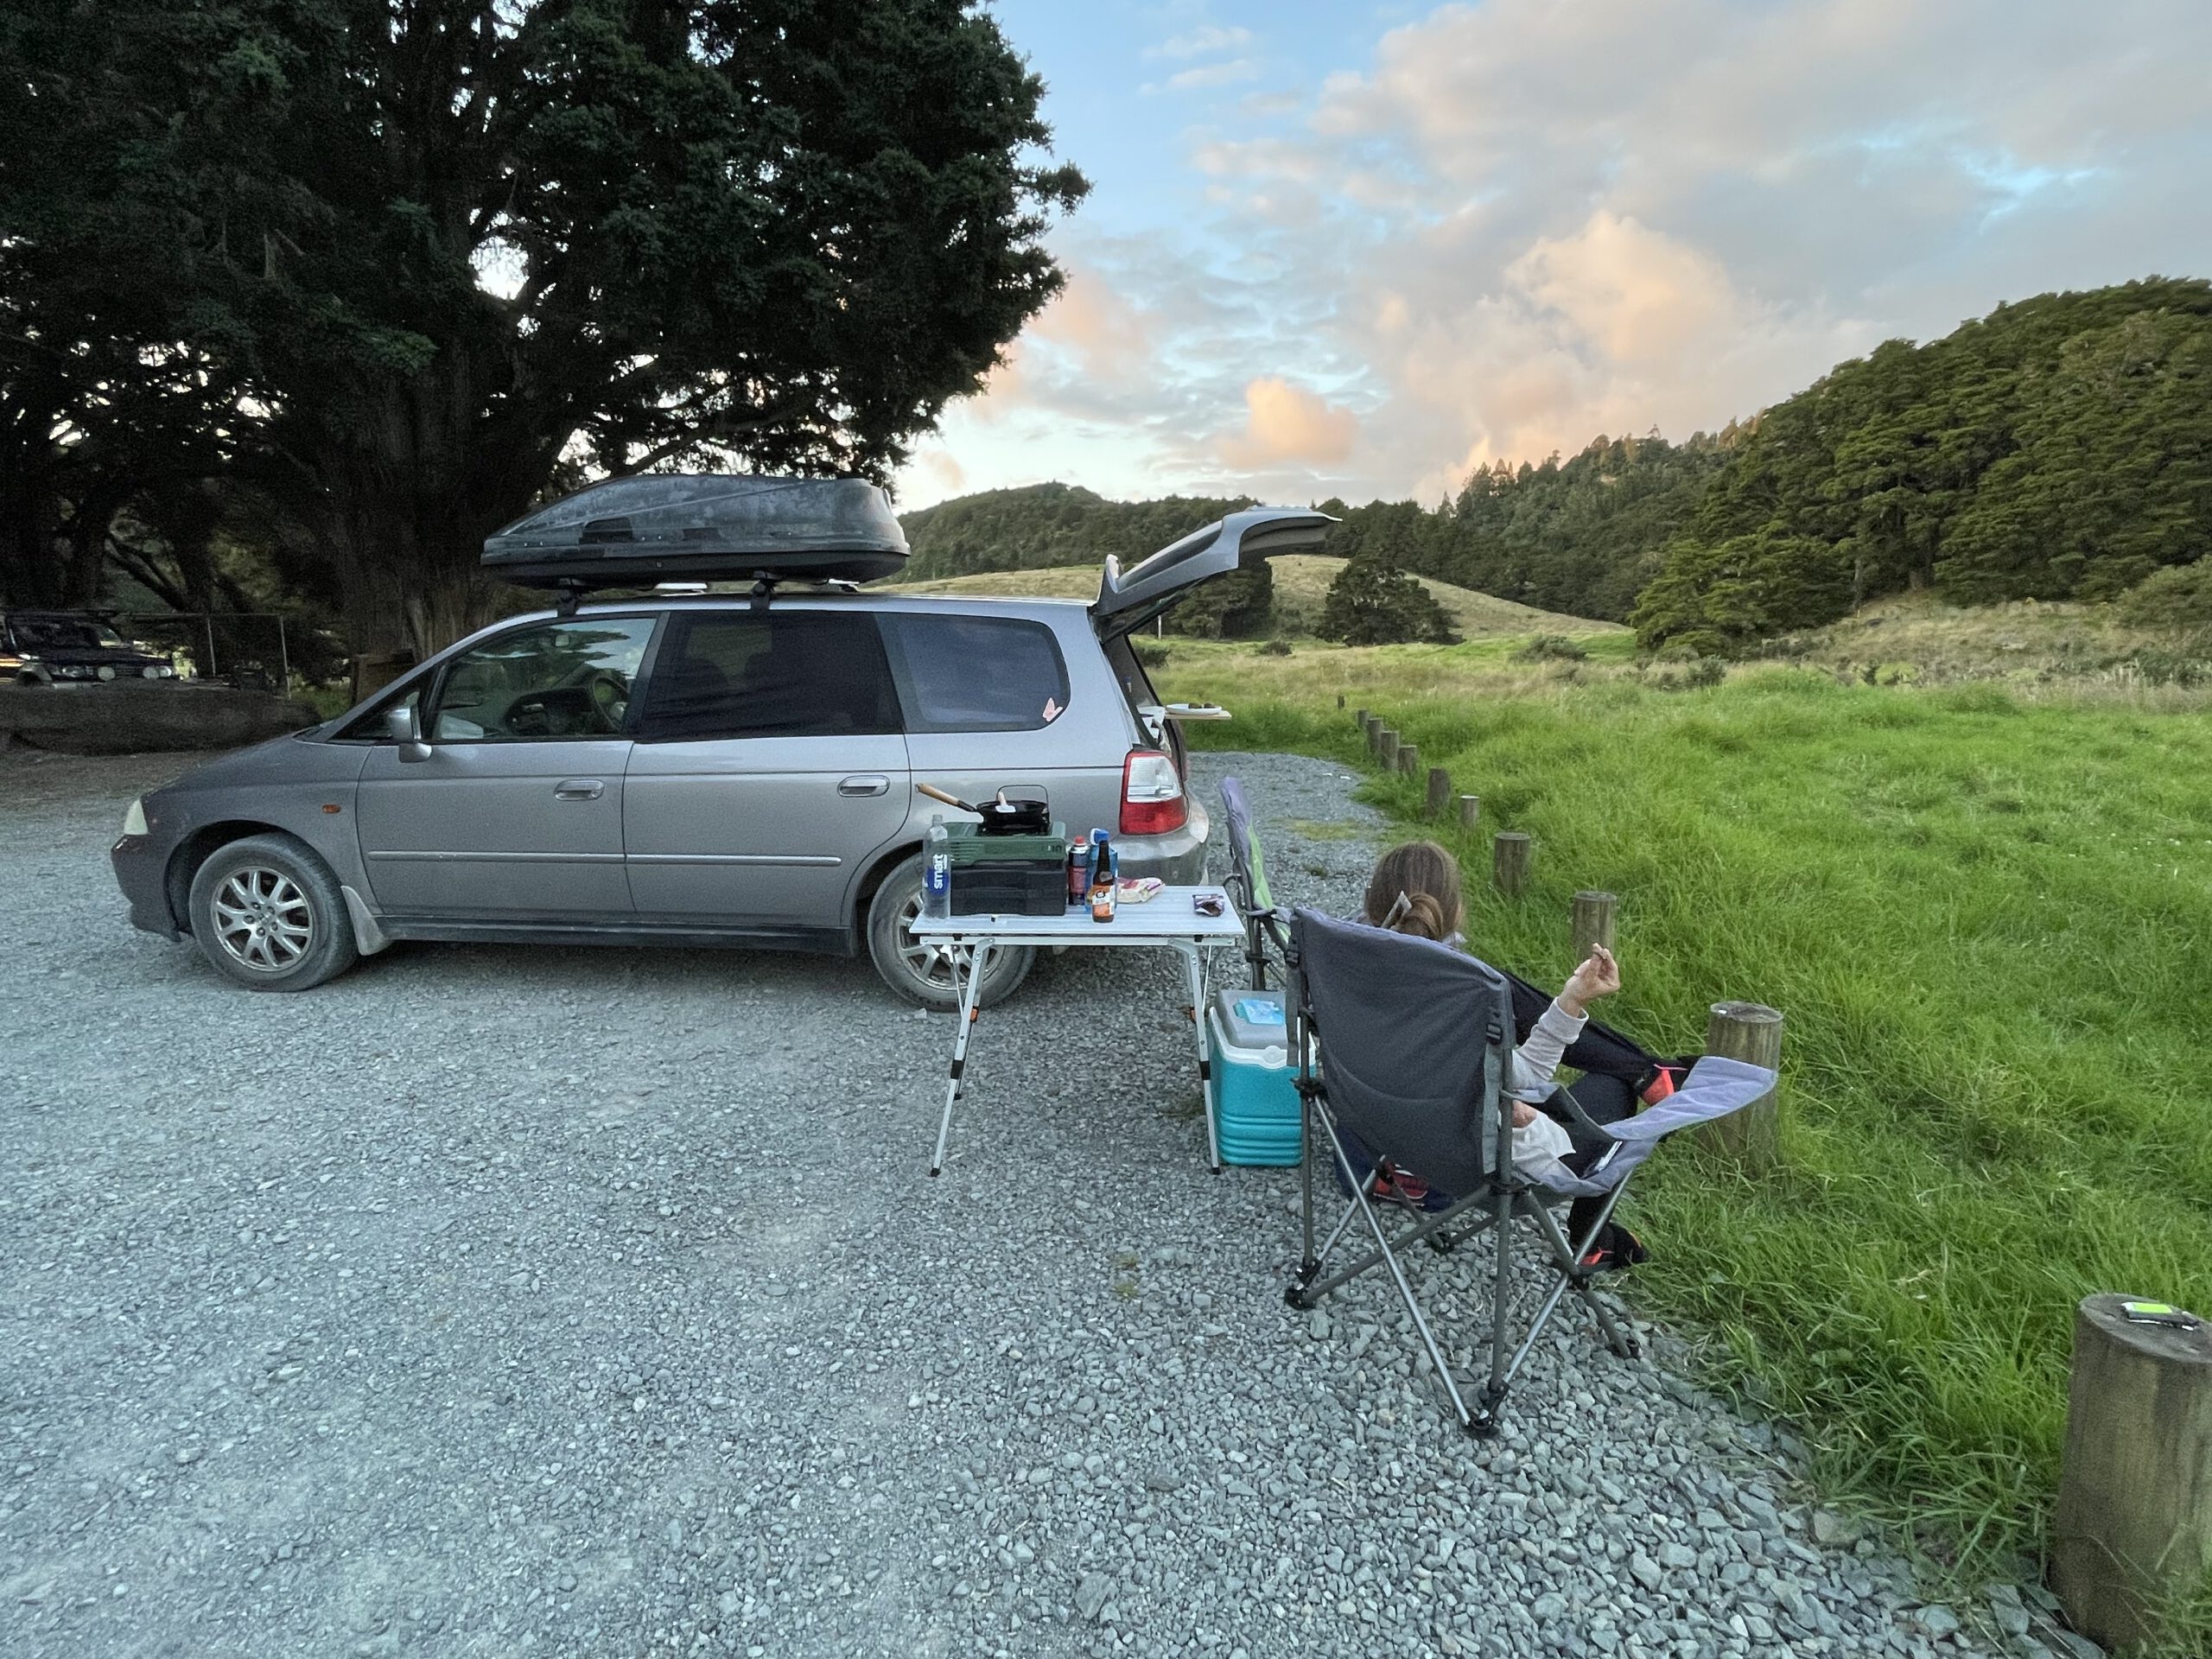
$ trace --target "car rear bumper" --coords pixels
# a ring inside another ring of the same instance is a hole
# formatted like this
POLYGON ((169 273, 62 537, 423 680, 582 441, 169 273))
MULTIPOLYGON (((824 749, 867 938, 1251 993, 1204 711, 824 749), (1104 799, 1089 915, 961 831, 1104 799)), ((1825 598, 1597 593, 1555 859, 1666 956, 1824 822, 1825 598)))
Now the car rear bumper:
POLYGON ((156 850, 153 837, 125 835, 118 838, 111 849, 111 864, 129 906, 130 920, 136 928, 174 939, 182 937, 169 910, 164 877, 166 861, 156 850))
POLYGON ((1113 843, 1119 851, 1119 870, 1124 879, 1153 876, 1172 885, 1197 885, 1205 881, 1210 819, 1203 805, 1193 798, 1190 804, 1190 817, 1182 830, 1163 836, 1118 838, 1113 843))

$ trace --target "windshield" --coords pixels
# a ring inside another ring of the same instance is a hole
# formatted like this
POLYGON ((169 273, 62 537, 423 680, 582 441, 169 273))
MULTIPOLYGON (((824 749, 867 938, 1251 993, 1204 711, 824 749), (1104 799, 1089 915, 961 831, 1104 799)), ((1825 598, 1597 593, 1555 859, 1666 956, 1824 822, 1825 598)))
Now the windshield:
POLYGON ((13 620, 13 629, 20 645, 24 649, 73 650, 105 648, 126 649, 126 643, 111 627, 88 619, 58 617, 19 617, 13 620))

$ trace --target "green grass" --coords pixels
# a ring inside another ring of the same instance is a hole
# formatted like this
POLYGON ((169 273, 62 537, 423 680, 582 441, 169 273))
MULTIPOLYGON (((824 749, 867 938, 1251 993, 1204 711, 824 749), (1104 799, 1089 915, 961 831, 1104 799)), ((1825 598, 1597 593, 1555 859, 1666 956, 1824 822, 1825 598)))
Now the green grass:
MULTIPOLYGON (((1479 842, 1438 827, 1467 864, 1472 948, 1534 976, 1555 980, 1567 969, 1567 899, 1583 887, 1620 894, 1621 1024, 1665 1051, 1699 1047, 1712 1001, 1759 1000, 1784 1011, 1785 1168, 1753 1184, 1669 1150, 1639 1182, 1634 1205, 1658 1248, 1633 1285, 1639 1300, 1706 1333, 1715 1369, 1754 1402, 1804 1427, 1825 1488, 1914 1534, 1961 1572, 1998 1570, 2041 1541, 2057 1477, 2073 1304, 2088 1292, 2120 1289, 2212 1308, 2212 1118, 2203 1083, 2212 899, 2212 725, 2201 715, 2063 700, 2029 704, 1990 684, 1929 690, 1847 686, 1811 671, 1751 669, 1713 689, 1658 690, 1623 673, 1593 682, 1481 673, 1481 645, 1440 654, 1421 673, 1400 649, 1281 664, 1181 646, 1157 677, 1169 696, 1221 700, 1236 721, 1185 731, 1211 747, 1292 747, 1365 765, 1363 748, 1335 692, 1382 713, 1483 804, 1479 842), (1487 880, 1489 834, 1507 828, 1534 834, 1535 890, 1518 903, 1499 899, 1487 880)), ((1407 820, 1421 811, 1416 779, 1375 779, 1370 797, 1407 820)))

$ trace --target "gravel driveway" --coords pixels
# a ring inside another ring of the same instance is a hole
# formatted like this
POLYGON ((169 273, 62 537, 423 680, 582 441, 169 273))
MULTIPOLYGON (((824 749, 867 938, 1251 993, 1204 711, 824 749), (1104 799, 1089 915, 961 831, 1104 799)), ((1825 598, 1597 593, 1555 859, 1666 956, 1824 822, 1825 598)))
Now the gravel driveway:
MULTIPOLYGON (((222 982, 191 950, 130 931, 103 856, 129 797, 181 769, 176 756, 93 760, 0 756, 0 1039, 9 1091, 0 1221, 8 1336, 0 1348, 0 1612, 10 1655, 1136 1655, 1952 1653, 1970 1645, 1946 1610, 1918 1608, 1897 1566, 1790 1499, 1766 1429, 1742 1424, 1662 1370, 1612 1360, 1569 1313, 1509 1404, 1509 1435, 1487 1447, 1464 1440, 1413 1373, 1391 1300, 1364 1285, 1308 1316, 1281 1300, 1296 1243, 1291 1172, 1206 1173, 1174 959, 1071 953, 983 1023, 944 1179, 925 1180, 950 1027, 896 1005, 863 962, 715 952, 402 946, 311 994, 258 996, 222 982)), ((1320 762, 1224 756, 1252 790, 1280 894, 1348 909, 1372 855, 1376 822, 1320 762)))

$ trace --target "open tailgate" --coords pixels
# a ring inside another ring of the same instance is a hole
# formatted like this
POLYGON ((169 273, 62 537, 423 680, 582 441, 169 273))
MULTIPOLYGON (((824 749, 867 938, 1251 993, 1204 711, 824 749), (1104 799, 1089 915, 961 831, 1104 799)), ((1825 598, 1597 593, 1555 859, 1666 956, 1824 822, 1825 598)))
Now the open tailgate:
POLYGON ((1317 549, 1336 519, 1314 511, 1283 508, 1254 508, 1233 513, 1154 553, 1124 571, 1112 554, 1105 559, 1098 596, 1090 607, 1093 626, 1103 639, 1125 635, 1155 618, 1199 583, 1235 571, 1246 552, 1264 556, 1317 549))

